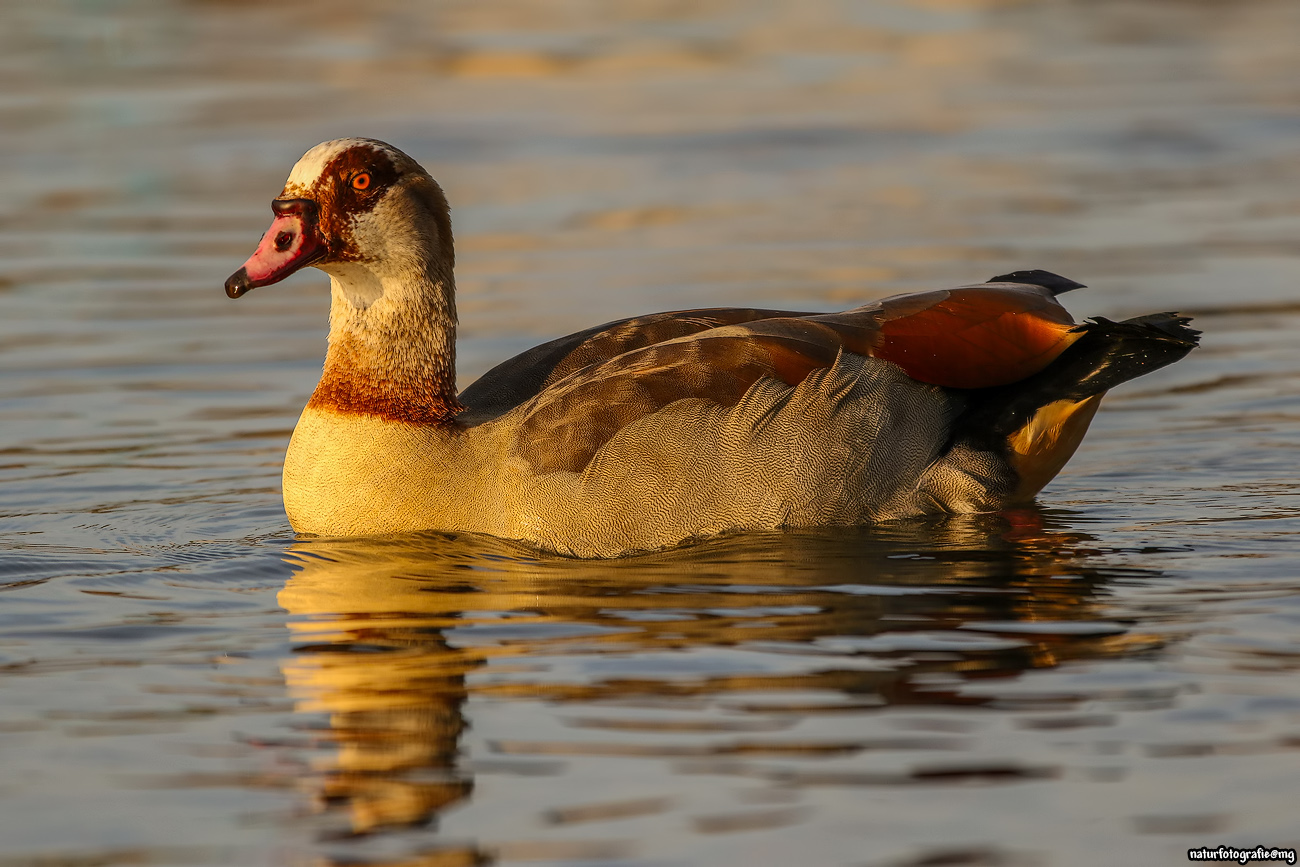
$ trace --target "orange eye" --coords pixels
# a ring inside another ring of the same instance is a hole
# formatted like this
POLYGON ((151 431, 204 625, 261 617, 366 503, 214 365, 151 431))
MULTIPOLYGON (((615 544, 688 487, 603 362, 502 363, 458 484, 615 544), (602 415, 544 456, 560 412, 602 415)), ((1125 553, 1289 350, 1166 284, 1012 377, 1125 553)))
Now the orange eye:
POLYGON ((370 186, 371 178, 369 173, 363 172, 354 176, 351 182, 353 189, 358 190, 365 190, 370 186))

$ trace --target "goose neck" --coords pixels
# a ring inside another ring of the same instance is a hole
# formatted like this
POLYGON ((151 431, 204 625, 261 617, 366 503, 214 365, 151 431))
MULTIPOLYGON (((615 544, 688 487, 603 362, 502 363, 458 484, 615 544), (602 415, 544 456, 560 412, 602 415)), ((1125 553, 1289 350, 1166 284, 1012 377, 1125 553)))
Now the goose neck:
POLYGON ((462 408, 456 398, 455 363, 456 317, 453 282, 449 274, 426 273, 413 280, 374 275, 365 269, 343 268, 331 272, 332 294, 329 344, 322 377, 309 405, 318 408, 419 424, 447 425, 462 408))

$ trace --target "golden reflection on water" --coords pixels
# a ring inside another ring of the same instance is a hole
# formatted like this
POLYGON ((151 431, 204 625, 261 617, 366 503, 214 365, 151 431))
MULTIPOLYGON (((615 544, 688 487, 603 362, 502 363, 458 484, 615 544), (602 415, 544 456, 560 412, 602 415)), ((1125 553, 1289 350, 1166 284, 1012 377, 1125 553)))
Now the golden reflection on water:
MULTIPOLYGON (((974 679, 1013 679, 1026 670, 1133 651, 1155 641, 1103 620, 1098 594, 1107 578, 1084 564, 1090 540, 1084 533, 1047 530, 1039 512, 905 524, 869 531, 746 535, 617 563, 542 559, 502 541, 436 534, 370 539, 299 541, 288 554, 296 572, 278 596, 296 645, 281 667, 297 712, 327 720, 319 736, 334 747, 309 777, 313 809, 335 823, 326 836, 361 835, 424 824, 473 795, 475 771, 512 763, 514 772, 554 772, 546 763, 577 755, 708 761, 773 757, 807 759, 872 750, 956 749, 951 734, 937 732, 827 742, 782 734, 800 717, 812 714, 869 714, 885 706, 986 705, 993 699, 961 694, 960 685, 974 679), (492 743, 495 759, 464 761, 459 742, 466 728, 464 705, 470 697, 550 703, 565 713, 576 740, 531 739, 525 734, 492 743), (696 669, 636 662, 713 649, 782 658, 779 672, 721 656, 696 669), (654 716, 611 719, 598 712, 607 707, 672 707, 719 707, 721 715, 674 722, 654 716), (630 664, 604 677, 582 669, 582 661, 617 656, 630 664), (657 736, 666 733, 684 736, 666 744, 657 736)), ((647 796, 586 806, 538 805, 558 825, 661 811, 670 801, 647 796)), ((440 849, 437 863, 474 863, 476 848, 440 849)), ((728 829, 735 818, 703 817, 693 823, 699 833, 728 829)), ((826 783, 825 771, 802 771, 786 782, 826 783)), ((877 774, 861 781, 886 785, 921 779, 877 774)), ((917 770, 932 781, 967 771, 917 770)), ((1013 767, 978 770, 977 776, 1023 773, 1013 767)))

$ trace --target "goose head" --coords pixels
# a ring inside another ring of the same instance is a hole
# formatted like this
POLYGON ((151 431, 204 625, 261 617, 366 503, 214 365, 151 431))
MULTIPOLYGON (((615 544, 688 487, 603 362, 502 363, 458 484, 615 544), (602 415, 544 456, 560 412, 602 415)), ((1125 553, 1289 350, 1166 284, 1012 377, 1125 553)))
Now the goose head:
POLYGON ((393 146, 371 139, 348 138, 325 142, 309 150, 293 168, 280 195, 271 203, 275 218, 250 259, 224 283, 227 295, 237 299, 254 288, 279 282, 307 265, 325 271, 331 278, 330 334, 323 372, 309 407, 428 424, 443 424, 460 411, 455 388, 455 349, 454 250, 447 202, 440 187, 419 164, 393 146))
POLYGON ((237 299, 253 289, 279 282, 309 264, 330 274, 337 296, 363 311, 383 298, 400 303, 405 295, 431 284, 443 287, 440 296, 450 291, 454 252, 447 201, 440 187, 419 164, 394 146, 372 139, 348 138, 325 142, 309 150, 294 166, 281 193, 272 201, 274 220, 251 257, 224 283, 227 296, 237 299))

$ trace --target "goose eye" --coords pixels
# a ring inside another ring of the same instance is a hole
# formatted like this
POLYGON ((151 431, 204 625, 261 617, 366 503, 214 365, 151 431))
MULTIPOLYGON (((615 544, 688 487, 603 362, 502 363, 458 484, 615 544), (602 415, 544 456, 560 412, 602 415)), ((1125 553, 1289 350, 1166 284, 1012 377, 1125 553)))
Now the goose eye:
POLYGON ((352 188, 356 190, 366 190, 370 185, 371 181, 371 177, 369 173, 363 172, 353 176, 351 183, 352 188))

